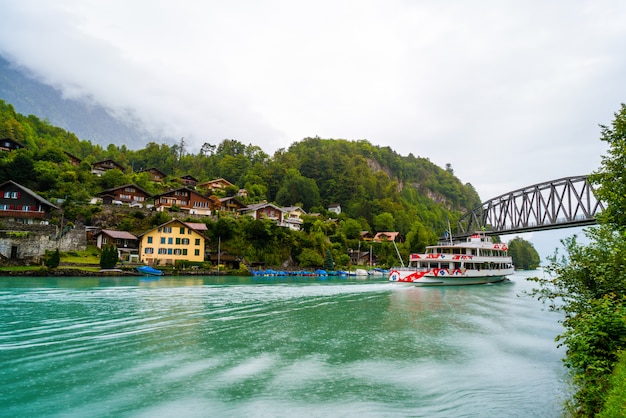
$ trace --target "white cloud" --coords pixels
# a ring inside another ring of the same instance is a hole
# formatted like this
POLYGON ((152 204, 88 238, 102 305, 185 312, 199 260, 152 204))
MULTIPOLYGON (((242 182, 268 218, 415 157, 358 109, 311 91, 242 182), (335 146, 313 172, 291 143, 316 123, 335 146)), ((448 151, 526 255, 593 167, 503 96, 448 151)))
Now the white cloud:
POLYGON ((282 1, 128 1, 61 0, 53 2, 0 0, 0 53, 29 69, 46 83, 62 88, 66 95, 91 99, 117 112, 135 114, 154 134, 180 138, 199 148, 204 142, 217 143, 226 137, 258 145, 270 153, 308 136, 368 140, 376 145, 389 146, 400 153, 427 157, 440 166, 450 163, 463 182, 471 182, 484 200, 511 190, 555 178, 587 173, 598 167, 604 147, 599 140, 599 123, 608 123, 626 95, 624 44, 626 40, 626 4, 617 0, 585 1, 574 6, 566 1, 509 3, 491 2, 380 1, 306 2, 282 1))

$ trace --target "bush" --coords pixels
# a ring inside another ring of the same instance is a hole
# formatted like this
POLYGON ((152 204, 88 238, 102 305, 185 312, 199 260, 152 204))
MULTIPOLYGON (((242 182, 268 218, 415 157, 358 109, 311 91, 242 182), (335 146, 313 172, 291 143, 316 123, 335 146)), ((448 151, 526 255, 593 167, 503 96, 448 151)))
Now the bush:
POLYGON ((54 250, 56 251, 46 251, 45 254, 45 260, 44 262, 47 268, 51 269, 56 268, 59 266, 60 262, 60 254, 58 249, 54 250))

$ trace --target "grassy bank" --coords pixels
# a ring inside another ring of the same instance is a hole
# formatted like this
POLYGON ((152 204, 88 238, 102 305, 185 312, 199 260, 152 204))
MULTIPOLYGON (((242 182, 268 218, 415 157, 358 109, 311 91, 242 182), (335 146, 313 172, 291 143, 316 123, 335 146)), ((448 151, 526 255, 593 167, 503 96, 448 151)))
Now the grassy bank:
POLYGON ((599 418, 605 418, 626 417, 626 353, 622 353, 620 360, 617 364, 611 377, 611 388, 607 395, 602 411, 596 416, 599 418))

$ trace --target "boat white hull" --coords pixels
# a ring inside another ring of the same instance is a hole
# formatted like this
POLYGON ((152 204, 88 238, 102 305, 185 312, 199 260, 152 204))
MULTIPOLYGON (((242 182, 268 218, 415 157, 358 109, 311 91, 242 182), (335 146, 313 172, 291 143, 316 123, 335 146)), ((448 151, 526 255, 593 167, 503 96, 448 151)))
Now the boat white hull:
POLYGON ((424 271, 396 269, 390 272, 389 280, 393 282, 406 283, 412 284, 418 286, 434 286, 457 285, 485 284, 499 282, 505 280, 507 275, 514 273, 510 269, 490 271, 485 274, 471 274, 472 272, 461 273, 460 271, 450 273, 446 271, 424 271))

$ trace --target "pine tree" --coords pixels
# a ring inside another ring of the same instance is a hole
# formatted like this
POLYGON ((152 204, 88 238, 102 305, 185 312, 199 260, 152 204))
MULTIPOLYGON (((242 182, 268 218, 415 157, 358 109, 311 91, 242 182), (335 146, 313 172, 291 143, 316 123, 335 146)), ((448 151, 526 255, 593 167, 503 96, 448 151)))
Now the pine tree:
POLYGON ((325 270, 330 271, 334 270, 334 260, 331 253, 330 249, 326 249, 326 254, 323 265, 325 270))
POLYGON ((100 260, 100 265, 101 269, 110 269, 114 268, 118 261, 118 252, 116 246, 112 245, 108 245, 102 248, 100 260))

